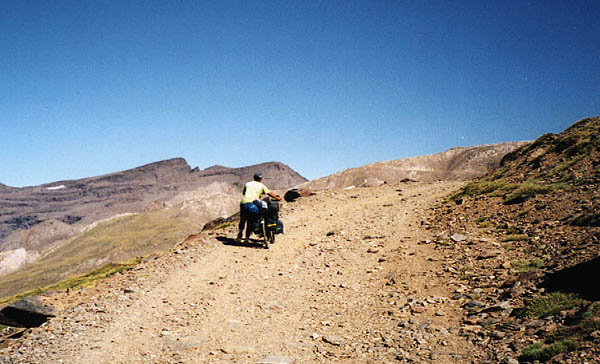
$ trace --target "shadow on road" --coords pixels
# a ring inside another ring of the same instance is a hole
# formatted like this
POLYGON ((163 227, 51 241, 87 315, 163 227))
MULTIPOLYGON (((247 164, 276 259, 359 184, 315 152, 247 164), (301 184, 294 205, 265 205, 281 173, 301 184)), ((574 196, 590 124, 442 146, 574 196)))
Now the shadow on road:
POLYGON ((251 248, 258 248, 263 249, 264 245, 262 244, 262 240, 250 239, 248 243, 242 242, 238 242, 234 239, 227 237, 219 236, 215 238, 223 244, 223 245, 232 246, 244 247, 251 248))

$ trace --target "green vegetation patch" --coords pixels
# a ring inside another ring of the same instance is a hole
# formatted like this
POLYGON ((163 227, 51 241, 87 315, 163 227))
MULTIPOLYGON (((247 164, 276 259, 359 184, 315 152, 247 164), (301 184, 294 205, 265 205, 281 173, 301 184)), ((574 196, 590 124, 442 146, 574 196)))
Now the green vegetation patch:
POLYGON ((548 345, 541 343, 535 343, 528 346, 523 349, 520 357, 520 361, 527 362, 532 362, 537 361, 544 362, 548 360, 554 356, 561 353, 572 351, 577 349, 578 345, 576 341, 570 340, 561 340, 548 345))
POLYGON ((520 317, 539 318, 559 314, 561 311, 584 306, 585 301, 576 295, 562 292, 553 292, 547 295, 538 297, 526 302, 524 307, 515 311, 515 314, 520 317))
POLYGON ((503 242, 523 241, 525 241, 529 239, 529 236, 526 234, 511 234, 501 238, 500 241, 503 242))
POLYGON ((91 272, 86 274, 63 281, 55 285, 51 286, 51 289, 58 290, 83 286, 88 286, 93 285, 99 281, 107 278, 115 274, 130 270, 140 263, 143 258, 139 257, 120 263, 110 263, 91 272))
POLYGON ((578 311, 574 316, 569 318, 571 325, 561 327, 546 337, 546 343, 551 343, 557 341, 568 339, 578 339, 587 338, 600 329, 600 303, 594 303, 583 309, 578 311))
POLYGON ((117 273, 129 270, 136 266, 144 258, 137 258, 121 263, 110 263, 88 273, 59 282, 59 283, 21 293, 17 295, 0 299, 0 304, 4 304, 17 301, 26 297, 40 294, 48 291, 61 290, 83 286, 91 286, 95 284, 99 281, 107 278, 117 273))
POLYGON ((562 152, 568 149, 577 144, 579 139, 577 135, 570 135, 563 138, 559 139, 554 148, 554 152, 558 153, 562 152))
POLYGON ((468 197, 477 196, 485 194, 489 194, 507 187, 507 183, 504 179, 500 179, 495 181, 489 181, 485 180, 475 181, 469 183, 456 193, 450 197, 455 201, 463 197, 468 197))
POLYGON ((584 318, 589 318, 596 317, 600 318, 600 302, 596 302, 591 305, 584 315, 584 318))
POLYGON ((232 222, 226 222, 219 225, 214 228, 214 230, 221 230, 231 226, 237 223, 234 221, 232 222))
MULTIPOLYGON (((586 306, 582 305, 564 320, 569 323, 564 325, 545 337, 543 343, 539 342, 528 346, 522 350, 521 361, 525 362, 538 361, 542 362, 548 360, 558 354, 574 350, 578 348, 578 343, 592 338, 595 332, 600 331, 600 303, 596 302, 586 306)), ((574 307, 579 306, 579 302, 584 302, 575 298, 574 307)), ((564 297, 559 300, 572 300, 573 296, 569 298, 564 297)))
POLYGON ((561 327, 546 337, 543 344, 538 342, 523 349, 521 357, 522 361, 535 361, 533 360, 545 361, 560 353, 571 351, 577 349, 577 343, 583 340, 587 340, 592 334, 600 329, 600 303, 594 303, 577 311, 574 315, 569 318, 571 324, 561 327))
POLYGON ((528 272, 542 269, 544 267, 544 263, 542 259, 536 258, 531 260, 527 259, 520 259, 516 260, 511 263, 511 268, 521 273, 524 272, 528 272))
POLYGON ((557 138, 556 134, 548 133, 541 136, 533 142, 505 155, 501 160, 500 165, 504 166, 508 163, 512 162, 529 153, 539 148, 541 148, 553 143, 553 141, 557 138))
POLYGON ((564 189, 565 186, 558 184, 551 184, 547 185, 543 184, 539 184, 531 182, 526 182, 517 185, 513 185, 512 191, 504 196, 503 202, 505 205, 509 205, 523 202, 532 197, 536 195, 543 194, 548 194, 548 193, 564 189))
POLYGON ((579 155, 561 162, 560 162, 551 169, 537 174, 532 179, 536 181, 545 180, 549 180, 560 181, 557 183, 563 183, 562 188, 565 189, 566 187, 565 183, 570 182, 574 182, 572 174, 570 172, 576 164, 587 157, 584 155, 579 155))
POLYGON ((547 145, 553 143, 554 141, 557 137, 558 136, 552 133, 546 133, 539 137, 531 144, 527 147, 526 151, 529 151, 537 149, 539 147, 547 145))
POLYGON ((558 142, 556 147, 557 151, 561 151, 570 152, 567 154, 585 154, 595 149, 597 150, 600 145, 600 138, 597 137, 600 133, 600 124, 597 118, 591 119, 583 119, 573 125, 566 130, 569 134, 561 138, 558 142), (569 149, 575 149, 575 151, 569 151, 569 149))
POLYGON ((552 192, 564 190, 568 188, 566 184, 562 183, 543 184, 530 181, 519 183, 511 183, 504 179, 498 179, 496 180, 481 180, 471 182, 450 197, 451 200, 456 201, 464 197, 472 197, 486 194, 492 196, 503 196, 503 203, 509 205, 523 202, 536 195, 543 194, 547 194, 552 192))

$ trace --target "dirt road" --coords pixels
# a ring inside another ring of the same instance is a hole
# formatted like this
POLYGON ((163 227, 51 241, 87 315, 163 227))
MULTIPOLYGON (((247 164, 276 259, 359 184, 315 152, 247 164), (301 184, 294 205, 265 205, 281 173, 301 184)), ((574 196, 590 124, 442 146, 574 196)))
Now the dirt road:
POLYGON ((319 193, 282 206, 280 216, 287 230, 268 251, 256 245, 237 245, 230 238, 235 236, 236 227, 198 235, 181 244, 170 253, 146 261, 140 267, 90 288, 59 295, 54 302, 65 310, 49 323, 26 334, 19 345, 0 350, 0 363, 367 363, 403 362, 430 363, 471 363, 475 350, 459 333, 462 314, 456 302, 450 299, 455 288, 445 277, 442 253, 422 241, 433 238, 427 232, 427 213, 433 203, 457 188, 458 184, 403 183, 378 187, 319 193))

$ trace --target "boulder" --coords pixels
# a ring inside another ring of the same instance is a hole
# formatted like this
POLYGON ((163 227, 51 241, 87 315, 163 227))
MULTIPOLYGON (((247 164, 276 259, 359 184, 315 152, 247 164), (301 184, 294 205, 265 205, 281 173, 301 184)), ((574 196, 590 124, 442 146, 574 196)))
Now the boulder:
POLYGON ((214 230, 216 228, 225 224, 232 223, 238 220, 239 220, 240 216, 239 212, 238 212, 233 215, 229 217, 225 218, 218 218, 211 221, 207 223, 203 226, 202 231, 214 230))
POLYGON ((455 233, 450 236, 451 240, 455 242, 460 242, 465 241, 467 240, 467 236, 463 235, 464 234, 455 233))
POLYGON ((333 335, 325 335, 327 336, 323 336, 322 340, 327 343, 336 346, 342 346, 346 344, 346 343, 345 339, 339 336, 333 335))
POLYGON ((4 307, 0 310, 0 324, 8 326, 19 327, 38 327, 47 321, 50 317, 54 317, 56 313, 55 309, 46 305, 37 297, 28 297, 26 298, 11 304, 4 307))
POLYGON ((292 202, 301 197, 307 197, 312 195, 311 191, 307 189, 289 189, 284 195, 284 199, 288 202, 292 202))
POLYGON ((364 179, 359 185, 359 187, 378 187, 386 183, 385 182, 376 178, 371 177, 371 178, 364 179))

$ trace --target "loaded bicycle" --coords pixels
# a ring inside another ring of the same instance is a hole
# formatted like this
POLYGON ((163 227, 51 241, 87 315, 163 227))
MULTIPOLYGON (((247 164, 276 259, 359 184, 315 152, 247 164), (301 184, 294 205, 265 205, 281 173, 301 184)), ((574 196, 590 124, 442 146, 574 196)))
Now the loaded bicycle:
POLYGON ((267 198, 259 201, 259 205, 260 203, 258 218, 254 227, 253 232, 259 236, 262 240, 263 247, 269 250, 269 245, 275 243, 275 235, 283 233, 283 224, 279 219, 279 205, 278 200, 267 198))

